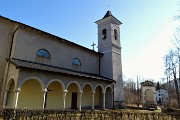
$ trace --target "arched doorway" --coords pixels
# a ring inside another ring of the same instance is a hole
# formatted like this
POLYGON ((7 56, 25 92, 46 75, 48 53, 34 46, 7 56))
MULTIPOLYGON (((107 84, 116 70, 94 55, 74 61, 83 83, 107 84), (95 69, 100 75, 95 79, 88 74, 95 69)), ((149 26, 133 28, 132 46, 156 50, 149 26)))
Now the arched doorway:
POLYGON ((45 108, 49 108, 53 109, 52 108, 54 109, 63 108, 63 93, 61 84, 57 81, 53 81, 55 82, 50 83, 47 89, 46 98, 45 108))
POLYGON ((152 90, 148 89, 145 91, 145 97, 146 103, 154 103, 154 94, 152 90))
POLYGON ((83 88, 82 101, 82 107, 85 108, 92 108, 92 87, 88 84, 86 84, 83 88))
POLYGON ((29 80, 25 81, 26 82, 22 85, 21 90, 19 94, 18 102, 17 107, 20 108, 26 107, 31 108, 42 108, 43 104, 43 94, 42 89, 40 84, 37 80, 33 79, 29 80))
POLYGON ((106 88, 105 101, 105 108, 111 109, 113 105, 112 94, 113 96, 112 91, 113 90, 109 87, 106 88))
POLYGON ((7 106, 13 107, 14 96, 15 92, 14 93, 15 87, 14 79, 11 79, 9 82, 8 90, 7 94, 7 98, 6 105, 7 106))
POLYGON ((68 91, 66 95, 66 108, 77 109, 77 108, 79 105, 79 94, 80 90, 78 88, 78 84, 73 82, 71 83, 67 86, 67 91, 68 91))
POLYGON ((94 102, 95 108, 103 108, 103 96, 102 91, 103 91, 101 86, 97 86, 95 90, 95 95, 94 102))

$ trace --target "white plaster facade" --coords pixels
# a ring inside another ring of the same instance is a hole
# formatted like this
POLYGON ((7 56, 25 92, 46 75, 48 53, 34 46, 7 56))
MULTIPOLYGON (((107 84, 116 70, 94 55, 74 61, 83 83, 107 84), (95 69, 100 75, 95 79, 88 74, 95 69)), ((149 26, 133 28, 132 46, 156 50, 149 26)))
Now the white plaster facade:
POLYGON ((168 92, 167 90, 163 89, 158 89, 160 90, 156 90, 156 99, 157 103, 162 105, 163 104, 167 104, 168 102, 169 97, 168 92))
MULTIPOLYGON (((94 109, 97 107, 112 109, 115 101, 123 102, 122 89, 122 67, 121 62, 120 39, 119 21, 111 14, 110 14, 101 20, 110 21, 105 24, 109 24, 111 29, 117 29, 118 36, 115 41, 114 38, 108 38, 107 41, 112 42, 107 46, 111 48, 107 52, 104 47, 103 49, 99 48, 99 53, 81 46, 59 37, 50 34, 15 21, 10 20, 1 16, 0 19, 0 68, 0 77, 1 87, 1 105, 6 106, 24 108, 24 107, 37 108, 52 108, 73 109, 90 108, 94 109), (39 49, 44 52, 40 54, 39 49), (110 22, 115 19, 117 22, 110 22)), ((107 30, 107 34, 113 36, 113 32, 107 30)), ((101 39, 97 40, 101 42, 101 39)))

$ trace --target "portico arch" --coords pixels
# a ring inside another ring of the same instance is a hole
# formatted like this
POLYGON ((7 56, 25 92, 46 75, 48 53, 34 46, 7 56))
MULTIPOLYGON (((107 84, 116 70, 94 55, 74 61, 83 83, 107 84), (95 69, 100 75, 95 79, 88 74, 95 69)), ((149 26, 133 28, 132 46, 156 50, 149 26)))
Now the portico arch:
POLYGON ((92 85, 89 83, 85 83, 82 88, 82 93, 83 91, 82 98, 82 107, 85 108, 91 108, 92 106, 92 104, 93 100, 92 102, 93 89, 92 85))
POLYGON ((38 81, 41 86, 42 90, 42 92, 45 88, 45 86, 43 82, 40 78, 36 77, 32 76, 34 77, 29 77, 25 79, 21 82, 18 84, 17 89, 21 89, 22 85, 27 81, 30 80, 34 80, 38 81))
POLYGON ((112 88, 113 87, 107 86, 105 90, 105 108, 111 109, 113 105, 113 98, 112 100, 113 96, 112 98, 113 93, 112 88))
POLYGON ((15 89, 15 82, 13 78, 11 78, 8 82, 6 86, 5 91, 7 95, 8 96, 3 96, 7 98, 4 99, 5 101, 4 100, 5 104, 3 105, 13 107, 14 96, 15 92, 14 93, 15 89))
POLYGON ((65 89, 65 86, 63 82, 61 80, 57 79, 52 79, 54 80, 50 80, 50 81, 46 86, 46 90, 47 88, 52 82, 56 82, 60 83, 61 87, 62 87, 62 91, 66 90, 65 89))
POLYGON ((95 93, 94 100, 94 104, 96 108, 103 108, 103 97, 104 89, 102 85, 98 84, 95 88, 95 93))
POLYGON ((79 92, 81 91, 81 87, 77 81, 72 81, 68 83, 66 87, 66 91, 67 90, 69 86, 73 83, 76 84, 77 87, 79 92))
POLYGON ((13 81, 15 85, 15 89, 16 88, 15 77, 13 75, 7 82, 5 88, 5 90, 8 90, 9 89, 12 82, 13 81))
POLYGON ((17 107, 20 108, 28 107, 29 108, 42 108, 43 106, 43 96, 42 87, 42 83, 38 82, 40 81, 36 79, 27 79, 29 80, 25 80, 22 85, 21 87, 20 85, 21 90, 19 94, 18 100, 17 103, 17 107))
POLYGON ((68 92, 67 91, 66 98, 66 108, 77 109, 77 108, 79 105, 80 98, 79 100, 80 96, 79 98, 81 91, 81 89, 79 83, 75 81, 73 81, 69 83, 66 88, 68 92))
POLYGON ((63 86, 64 84, 58 80, 54 80, 50 82, 47 87, 47 91, 45 97, 45 104, 44 108, 49 108, 53 109, 51 108, 56 109, 63 108, 63 96, 64 86, 63 86))

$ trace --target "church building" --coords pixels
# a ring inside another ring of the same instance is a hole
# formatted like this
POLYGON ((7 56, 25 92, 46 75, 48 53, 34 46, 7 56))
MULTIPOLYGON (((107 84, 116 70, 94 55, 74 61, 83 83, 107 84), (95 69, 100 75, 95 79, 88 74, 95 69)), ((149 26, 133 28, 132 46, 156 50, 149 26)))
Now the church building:
POLYGON ((11 20, 0 15, 0 96, 0 105, 4 107, 21 108, 66 109, 108 109, 119 108, 122 104, 124 100, 123 95, 123 86, 122 73, 121 56, 120 33, 120 28, 121 22, 111 14, 111 11, 107 11, 103 18, 95 22, 98 27, 98 52, 87 48, 67 40, 16 21, 11 20))

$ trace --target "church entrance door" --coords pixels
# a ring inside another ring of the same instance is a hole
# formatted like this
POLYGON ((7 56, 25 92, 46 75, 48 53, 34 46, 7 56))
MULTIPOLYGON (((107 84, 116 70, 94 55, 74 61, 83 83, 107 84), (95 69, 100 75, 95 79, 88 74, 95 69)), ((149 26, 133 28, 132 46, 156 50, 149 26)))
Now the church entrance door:
POLYGON ((71 109, 77 109, 77 93, 73 92, 72 95, 71 105, 71 109))

